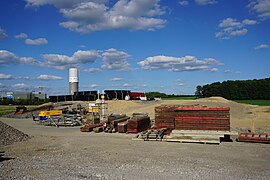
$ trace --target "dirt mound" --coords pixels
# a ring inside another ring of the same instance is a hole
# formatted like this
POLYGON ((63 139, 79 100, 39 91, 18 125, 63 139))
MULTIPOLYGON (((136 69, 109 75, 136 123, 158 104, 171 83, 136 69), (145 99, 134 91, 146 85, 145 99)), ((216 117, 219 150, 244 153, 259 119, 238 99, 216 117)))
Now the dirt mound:
POLYGON ((0 121, 0 146, 10 145, 16 142, 20 142, 29 139, 29 136, 18 130, 0 121))
POLYGON ((202 99, 207 100, 211 100, 209 101, 213 100, 216 101, 214 100, 221 102, 228 102, 230 101, 222 97, 216 96, 212 96, 214 97, 204 98, 202 99))
POLYGON ((268 107, 243 104, 228 100, 224 98, 220 97, 212 97, 208 98, 203 98, 195 100, 165 100, 148 102, 136 101, 109 101, 109 112, 121 113, 125 113, 129 116, 135 112, 141 112, 148 113, 151 119, 155 119, 155 114, 154 110, 156 106, 165 105, 200 105, 210 107, 230 107, 230 112, 231 126, 233 130, 241 131, 252 130, 259 132, 270 132, 270 108, 268 107))

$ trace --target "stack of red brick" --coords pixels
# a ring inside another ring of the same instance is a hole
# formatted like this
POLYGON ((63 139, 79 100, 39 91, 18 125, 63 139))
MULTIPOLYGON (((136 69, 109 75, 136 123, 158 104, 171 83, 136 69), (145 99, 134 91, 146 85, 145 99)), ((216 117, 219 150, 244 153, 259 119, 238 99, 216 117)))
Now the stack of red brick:
POLYGON ((175 129, 180 130, 215 130, 230 131, 230 108, 213 108, 197 106, 185 106, 175 105, 171 106, 163 105, 155 108, 155 126, 157 129, 164 128, 171 130, 175 129))
POLYGON ((123 122, 118 123, 118 132, 121 133, 126 133, 127 132, 127 128, 128 120, 123 122))
POLYGON ((184 130, 214 130, 229 131, 230 129, 230 108, 219 108, 197 107, 180 107, 175 109, 176 113, 177 111, 177 115, 175 118, 175 129, 184 130))
POLYGON ((144 131, 150 128, 150 117, 146 116, 141 116, 143 117, 132 117, 129 121, 128 119, 127 128, 127 132, 130 133, 136 133, 144 131))

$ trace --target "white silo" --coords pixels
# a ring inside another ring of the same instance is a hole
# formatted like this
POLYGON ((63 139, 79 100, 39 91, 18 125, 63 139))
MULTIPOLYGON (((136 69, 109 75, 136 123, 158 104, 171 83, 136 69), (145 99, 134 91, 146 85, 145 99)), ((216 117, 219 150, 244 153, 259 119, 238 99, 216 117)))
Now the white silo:
POLYGON ((78 92, 78 82, 79 84, 78 69, 76 68, 69 68, 69 89, 70 95, 74 95, 74 93, 78 92))

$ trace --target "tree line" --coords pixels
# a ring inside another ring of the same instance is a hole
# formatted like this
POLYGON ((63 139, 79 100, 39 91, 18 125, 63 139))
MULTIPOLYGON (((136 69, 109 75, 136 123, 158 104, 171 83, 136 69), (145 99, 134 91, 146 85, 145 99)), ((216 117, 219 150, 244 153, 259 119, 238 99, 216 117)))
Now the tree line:
POLYGON ((49 102, 49 99, 41 99, 37 98, 29 100, 22 99, 18 100, 15 100, 7 98, 1 98, 0 101, 0 105, 41 105, 41 104, 49 102))
POLYGON ((180 97, 194 97, 194 95, 183 95, 169 94, 164 93, 160 92, 147 92, 145 93, 146 97, 151 98, 165 98, 180 97))
POLYGON ((230 81, 216 82, 214 83, 201 86, 197 86, 195 94, 198 97, 203 97, 220 96, 227 99, 234 100, 259 100, 261 99, 270 100, 270 78, 264 78, 266 79, 262 79, 256 80, 258 79, 250 80, 242 80, 230 81))

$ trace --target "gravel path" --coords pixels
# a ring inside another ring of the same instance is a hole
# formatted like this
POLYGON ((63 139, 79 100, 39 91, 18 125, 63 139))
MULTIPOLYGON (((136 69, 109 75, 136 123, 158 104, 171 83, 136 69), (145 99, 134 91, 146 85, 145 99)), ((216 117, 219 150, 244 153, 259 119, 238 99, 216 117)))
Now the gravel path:
POLYGON ((99 134, 89 133, 89 136, 80 137, 36 136, 25 142, 10 146, 1 147, 7 155, 16 159, 0 162, 0 173, 4 179, 269 179, 270 175, 269 162, 270 158, 269 145, 265 144, 231 143, 223 143, 219 145, 189 144, 157 142, 132 141, 130 135, 109 134, 101 133, 99 134))
POLYGON ((92 180, 114 179, 186 179, 269 179, 270 175, 270 166, 269 168, 270 157, 269 144, 262 144, 231 142, 222 143, 217 145, 159 142, 147 141, 135 141, 131 140, 134 135, 130 134, 83 133, 79 131, 79 127, 63 127, 57 128, 38 125, 30 119, 8 119, 0 118, 0 120, 32 137, 29 140, 15 143, 11 145, 4 146, 0 146, 0 151, 4 151, 5 158, 0 160, 0 179, 43 179, 47 180, 56 179, 94 179, 92 180))

